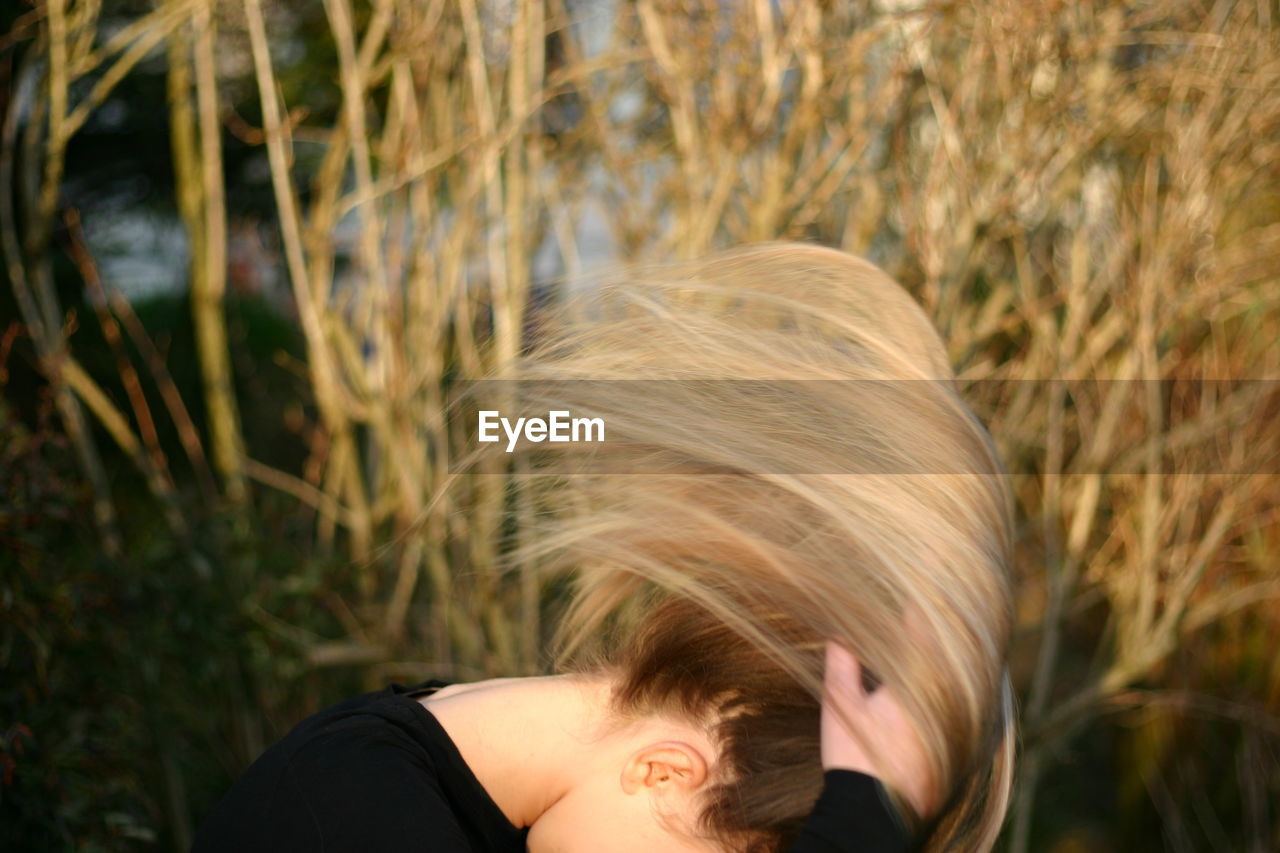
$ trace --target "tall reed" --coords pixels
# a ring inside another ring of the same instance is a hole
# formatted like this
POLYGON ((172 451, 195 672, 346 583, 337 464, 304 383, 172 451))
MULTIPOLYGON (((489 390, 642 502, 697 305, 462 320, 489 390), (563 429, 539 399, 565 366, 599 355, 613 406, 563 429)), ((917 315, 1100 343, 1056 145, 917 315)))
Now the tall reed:
MULTIPOLYGON (((254 500, 248 481, 289 494, 314 518, 314 544, 346 553, 356 578, 327 604, 348 632, 311 647, 312 665, 367 664, 370 683, 408 674, 423 659, 454 678, 541 670, 543 614, 552 597, 530 565, 508 575, 497 568, 514 535, 496 520, 525 499, 515 471, 450 476, 444 400, 453 376, 477 376, 517 356, 534 321, 532 269, 539 246, 551 245, 570 275, 585 270, 574 218, 588 203, 619 258, 692 257, 715 248, 774 238, 809 239, 868 256, 919 295, 948 342, 961 378, 1015 473, 1023 520, 1020 672, 1026 732, 1009 849, 1030 849, 1040 781, 1073 738, 1104 715, 1148 701, 1136 686, 1169 684, 1168 663, 1217 626, 1246 616, 1275 624, 1277 528, 1277 385, 1280 374, 1280 44, 1272 4, 928 2, 779 3, 635 2, 325 0, 340 108, 331 126, 308 121, 308 102, 284 100, 276 53, 287 8, 265 0, 170 0, 108 32, 97 0, 48 0, 14 26, 19 51, 0 152, 0 230, 10 283, 96 500, 104 544, 119 550, 110 490, 84 414, 101 424, 167 503, 175 536, 184 528, 171 482, 145 441, 145 411, 123 412, 68 350, 50 265, 68 142, 140 61, 167 46, 178 205, 193 246, 191 272, 212 458, 222 496, 236 505, 254 500), (284 472, 247 457, 231 385, 223 311, 227 218, 218 121, 250 82, 272 179, 281 257, 303 333, 317 428, 306 465, 284 472), (609 43, 589 52, 584 19, 609 21, 609 43), (240 74, 215 68, 219 53, 244 59, 240 74), (302 144, 323 150, 316 166, 303 169, 302 144)), ((1174 741, 1150 749, 1135 779, 1158 773, 1174 741)), ((1253 774, 1242 799, 1274 791, 1276 775, 1253 774)), ((1277 712, 1280 672, 1271 671, 1269 718, 1277 712)), ((1250 843, 1275 841, 1265 826, 1250 843)))

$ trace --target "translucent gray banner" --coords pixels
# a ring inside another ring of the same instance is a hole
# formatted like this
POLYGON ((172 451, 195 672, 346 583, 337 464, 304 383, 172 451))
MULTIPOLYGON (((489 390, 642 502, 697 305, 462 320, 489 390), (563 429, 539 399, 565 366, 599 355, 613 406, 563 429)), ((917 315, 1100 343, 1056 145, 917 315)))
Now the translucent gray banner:
POLYGON ((1280 380, 985 380, 955 383, 939 380, 806 380, 664 379, 660 380, 482 380, 457 384, 449 394, 449 466, 451 472, 566 474, 596 473, 785 474, 1043 474, 1050 469, 1061 474, 1280 474, 1280 380), (1000 461, 989 453, 982 427, 993 433, 1000 461))

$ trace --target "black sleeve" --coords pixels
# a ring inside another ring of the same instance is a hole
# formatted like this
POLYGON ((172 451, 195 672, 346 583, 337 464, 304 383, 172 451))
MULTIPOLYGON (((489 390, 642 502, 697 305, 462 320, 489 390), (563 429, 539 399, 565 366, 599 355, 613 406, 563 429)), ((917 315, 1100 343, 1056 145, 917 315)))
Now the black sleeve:
POLYGON ((906 853, 909 840, 907 831, 881 784, 875 777, 854 771, 833 769, 824 772, 824 787, 797 840, 787 853, 906 853))
POLYGON ((253 765, 215 808, 200 828, 191 853, 286 853, 290 851, 325 851, 329 853, 408 853, 471 853, 456 817, 435 782, 434 771, 404 743, 401 735, 383 725, 347 726, 317 735, 289 754, 271 755, 271 750, 253 765))

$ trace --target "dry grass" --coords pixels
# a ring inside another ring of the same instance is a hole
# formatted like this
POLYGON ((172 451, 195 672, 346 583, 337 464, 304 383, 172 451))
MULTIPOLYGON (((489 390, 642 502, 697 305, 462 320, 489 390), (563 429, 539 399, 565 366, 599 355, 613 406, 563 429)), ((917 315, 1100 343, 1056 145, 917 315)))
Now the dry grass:
MULTIPOLYGON (((762 0, 737 5, 728 17, 713 3, 623 3, 609 47, 588 59, 561 0, 514 0, 505 19, 475 0, 421 2, 326 0, 343 106, 336 127, 300 124, 277 90, 261 1, 172 0, 105 41, 95 37, 97 3, 52 0, 19 24, 38 33, 20 77, 40 82, 38 101, 14 100, 6 122, 0 185, 26 188, 29 217, 17 223, 8 192, 0 209, 9 273, 87 471, 97 485, 104 536, 112 539, 109 495, 79 411, 87 405, 162 493, 171 486, 137 435, 143 421, 118 412, 66 350, 46 257, 67 140, 139 57, 168 40, 183 216, 197 248, 191 287, 201 295, 201 341, 215 465, 228 498, 246 503, 245 478, 287 491, 316 510, 316 540, 345 548, 360 571, 356 599, 335 605, 351 637, 312 649, 315 663, 372 662, 371 679, 399 676, 413 657, 452 662, 460 674, 537 671, 542 591, 528 567, 516 578, 498 574, 500 507, 519 480, 447 476, 442 382, 451 366, 473 375, 517 353, 529 305, 531 256, 545 236, 555 240, 571 274, 582 268, 568 216, 582 205, 592 168, 604 171, 607 225, 624 257, 693 256, 712 248, 777 237, 811 239, 871 256, 926 303, 1017 478, 1024 527, 1024 630, 1018 655, 1027 733, 1010 849, 1027 850, 1038 781, 1064 742, 1099 715, 1134 703, 1133 685, 1159 681, 1171 656, 1242 609, 1276 622, 1278 386, 1240 379, 1280 379, 1280 39, 1267 2, 1215 3, 785 3, 781 18, 762 0), (251 53, 285 252, 323 436, 302 471, 280 472, 243 457, 218 318, 226 235, 217 139, 219 83, 212 75, 215 42, 251 53), (1087 673, 1063 675, 1064 630, 1083 611, 1104 613, 1087 673), (354 277, 334 284, 336 224, 350 213, 358 220, 354 277), (326 145, 304 203, 292 169, 294 137, 326 145), (619 119, 606 108, 623 89, 639 97, 633 118, 619 119), (32 181, 14 180, 15 153, 40 172, 32 181), (96 83, 77 101, 71 84, 93 73, 96 83), (1073 386, 1049 379, 1116 381, 1073 386)), ((1274 724, 1280 674, 1272 670, 1271 706, 1257 711, 1274 724)), ((1255 772, 1249 797, 1277 783, 1255 772)), ((1167 740, 1138 772, 1158 768, 1167 740)))

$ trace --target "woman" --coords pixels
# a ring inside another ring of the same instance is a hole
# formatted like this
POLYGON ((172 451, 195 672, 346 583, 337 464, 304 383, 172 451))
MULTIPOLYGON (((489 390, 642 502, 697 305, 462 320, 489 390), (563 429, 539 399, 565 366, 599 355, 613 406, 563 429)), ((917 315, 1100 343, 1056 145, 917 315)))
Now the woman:
POLYGON ((513 558, 574 574, 573 596, 557 628, 557 675, 452 685, 436 681, 359 697, 309 718, 256 762, 205 821, 195 851, 303 849, 626 853, 643 850, 769 853, 991 849, 1008 803, 1014 732, 1005 661, 1011 620, 1009 499, 989 437, 955 392, 944 349, 919 307, 881 271, 844 253, 802 244, 772 243, 726 252, 698 261, 628 270, 549 322, 550 335, 513 370, 523 406, 602 418, 609 442, 536 457, 542 526, 513 558))

